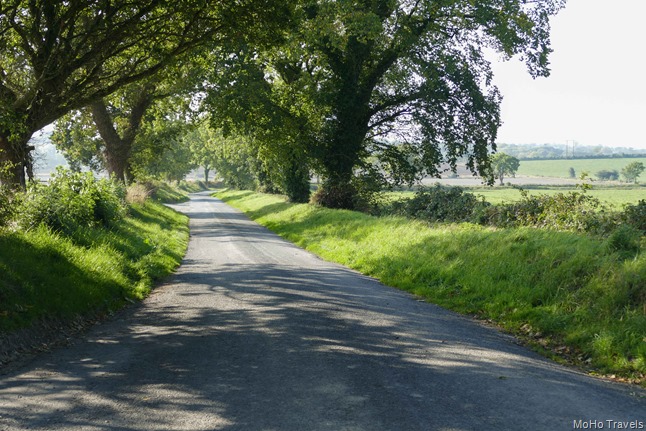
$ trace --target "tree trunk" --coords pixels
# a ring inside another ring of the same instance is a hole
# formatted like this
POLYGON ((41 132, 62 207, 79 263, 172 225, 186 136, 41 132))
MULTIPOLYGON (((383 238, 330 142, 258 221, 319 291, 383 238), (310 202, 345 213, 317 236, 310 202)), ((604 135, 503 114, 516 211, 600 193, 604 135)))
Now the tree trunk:
POLYGON ((324 153, 321 161, 324 168, 325 179, 318 196, 324 199, 318 202, 322 205, 331 208, 356 209, 357 199, 357 189, 351 184, 354 176, 354 170, 359 164, 361 160, 361 153, 363 149, 368 128, 369 117, 362 115, 362 110, 360 106, 354 108, 349 106, 338 114, 336 124, 331 128, 328 140, 325 144, 324 153))
POLYGON ((5 185, 13 189, 26 189, 27 178, 33 179, 33 165, 30 153, 36 148, 27 144, 31 135, 17 138, 11 141, 8 133, 0 133, 0 182, 5 185))
POLYGON ((310 176, 309 167, 300 160, 296 155, 292 154, 289 158, 285 167, 284 189, 290 201, 297 203, 305 203, 309 201, 310 195, 310 176))
POLYGON ((106 161, 106 166, 109 174, 121 182, 126 183, 132 179, 129 167, 132 148, 144 114, 152 101, 151 92, 154 87, 150 86, 144 86, 141 90, 140 96, 134 103, 131 109, 127 126, 120 136, 117 130, 112 117, 108 111, 105 101, 101 99, 91 104, 90 108, 94 122, 101 137, 105 144, 104 154, 106 161))
POLYGON ((204 166, 204 172, 205 182, 208 186, 209 179, 209 175, 210 169, 208 166, 204 166))

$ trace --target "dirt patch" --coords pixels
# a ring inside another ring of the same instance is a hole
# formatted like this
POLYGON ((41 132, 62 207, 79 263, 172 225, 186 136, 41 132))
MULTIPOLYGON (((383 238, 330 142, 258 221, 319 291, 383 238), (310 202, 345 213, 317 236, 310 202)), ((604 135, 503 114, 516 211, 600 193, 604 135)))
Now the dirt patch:
POLYGON ((71 320, 49 319, 38 321, 30 327, 6 333, 0 333, 0 375, 5 374, 23 365, 40 353, 47 352, 58 347, 69 345, 83 333, 96 324, 111 316, 103 312, 84 316, 78 316, 71 320))

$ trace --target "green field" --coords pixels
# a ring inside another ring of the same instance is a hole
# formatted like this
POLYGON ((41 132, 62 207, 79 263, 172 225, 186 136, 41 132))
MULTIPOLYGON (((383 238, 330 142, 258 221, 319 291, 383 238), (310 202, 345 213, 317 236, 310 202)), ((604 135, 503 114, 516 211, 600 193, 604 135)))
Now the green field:
MULTIPOLYGON (((637 161, 646 164, 646 158, 611 158, 607 159, 574 159, 552 160, 541 160, 521 161, 517 175, 545 177, 566 178, 570 178, 569 172, 569 168, 574 167, 577 177, 585 171, 593 177, 596 172, 603 170, 617 170, 619 173, 629 163, 637 161)), ((646 172, 640 178, 641 182, 646 182, 646 172)))
MULTIPOLYGON (((646 187, 609 187, 605 188, 594 188, 587 193, 614 209, 620 210, 624 204, 634 204, 642 199, 646 199, 646 187)), ((513 202, 521 199, 521 194, 519 190, 509 187, 500 188, 496 187, 483 187, 479 188, 467 188, 468 191, 484 197, 486 201, 495 205, 505 202, 513 202)), ((576 190, 576 187, 545 187, 536 189, 527 189, 530 195, 545 194, 551 195, 576 190)))
MULTIPOLYGON (((629 204, 636 204, 639 200, 646 199, 646 186, 618 186, 616 187, 594 187, 586 192, 612 209, 621 210, 624 205, 629 204)), ((512 187, 464 187, 465 190, 476 195, 482 196, 488 202, 494 205, 504 203, 508 203, 520 200, 522 196, 520 191, 512 187)), ((532 195, 542 194, 553 195, 559 193, 567 193, 578 189, 572 186, 558 186, 552 187, 544 186, 540 187, 533 186, 524 188, 532 195)), ((385 195, 388 199, 396 199, 404 197, 412 197, 415 192, 390 192, 385 195)))

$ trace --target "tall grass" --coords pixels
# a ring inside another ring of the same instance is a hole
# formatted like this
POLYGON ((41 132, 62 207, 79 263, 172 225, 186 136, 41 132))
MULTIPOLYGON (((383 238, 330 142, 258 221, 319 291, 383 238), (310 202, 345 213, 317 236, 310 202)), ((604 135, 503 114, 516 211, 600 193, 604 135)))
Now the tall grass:
POLYGON ((0 332, 22 328, 44 319, 70 319, 80 314, 117 309, 128 300, 141 299, 149 292, 154 281, 170 273, 180 262, 188 242, 187 218, 158 203, 149 201, 143 204, 131 205, 129 215, 110 229, 100 226, 82 228, 69 235, 62 234, 42 225, 34 229, 26 231, 0 230, 0 332))
POLYGON ((252 218, 288 239, 326 259, 338 262, 377 278, 386 284, 406 290, 447 308, 492 321, 523 338, 538 349, 556 358, 562 358, 597 371, 643 382, 646 371, 646 254, 616 253, 607 240, 597 239, 582 234, 541 230, 532 228, 496 229, 470 224, 428 224, 397 217, 375 217, 355 212, 326 209, 305 204, 288 204, 280 197, 242 192, 224 191, 217 196, 245 212, 252 218))

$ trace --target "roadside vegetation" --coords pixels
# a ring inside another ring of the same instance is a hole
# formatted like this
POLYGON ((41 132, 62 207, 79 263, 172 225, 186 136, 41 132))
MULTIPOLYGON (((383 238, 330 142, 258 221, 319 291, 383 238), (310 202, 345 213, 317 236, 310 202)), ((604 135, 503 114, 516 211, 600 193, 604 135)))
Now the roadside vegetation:
POLYGON ((6 189, 1 193, 6 210, 0 226, 0 336, 49 321, 68 322, 81 317, 109 314, 127 303, 145 298, 156 281, 171 273, 180 263, 188 242, 187 218, 163 205, 151 196, 161 192, 168 194, 170 188, 166 186, 153 188, 137 185, 127 188, 119 183, 104 179, 97 180, 90 173, 75 173, 59 170, 47 186, 36 184, 30 185, 26 192, 11 192, 6 189))
MULTIPOLYGON (((279 196, 240 191, 221 191, 216 196, 247 213, 250 217, 291 241, 329 260, 335 261, 374 277, 386 284, 409 291, 441 306, 491 322, 518 336, 532 346, 555 359, 575 364, 590 371, 644 384, 646 372, 646 258, 643 231, 618 219, 618 225, 604 234, 590 234, 569 226, 558 225, 542 228, 526 226, 497 227, 469 222, 451 222, 415 220, 403 215, 374 216, 359 212, 326 209, 312 204, 291 204, 279 196)), ((646 202, 632 206, 631 216, 643 222, 646 202)))
MULTIPOLYGON (((486 186, 458 186, 463 190, 485 200, 494 205, 519 201, 523 198, 523 190, 531 196, 536 195, 553 195, 564 193, 580 191, 576 186, 568 185, 559 186, 549 185, 525 185, 519 186, 490 187, 486 186)), ((591 197, 598 199, 600 203, 613 210, 620 210, 627 204, 635 204, 646 197, 646 186, 641 185, 599 186, 595 184, 587 193, 591 197)), ((389 200, 394 200, 413 197, 416 189, 411 190, 388 192, 383 194, 382 199, 389 200)))

